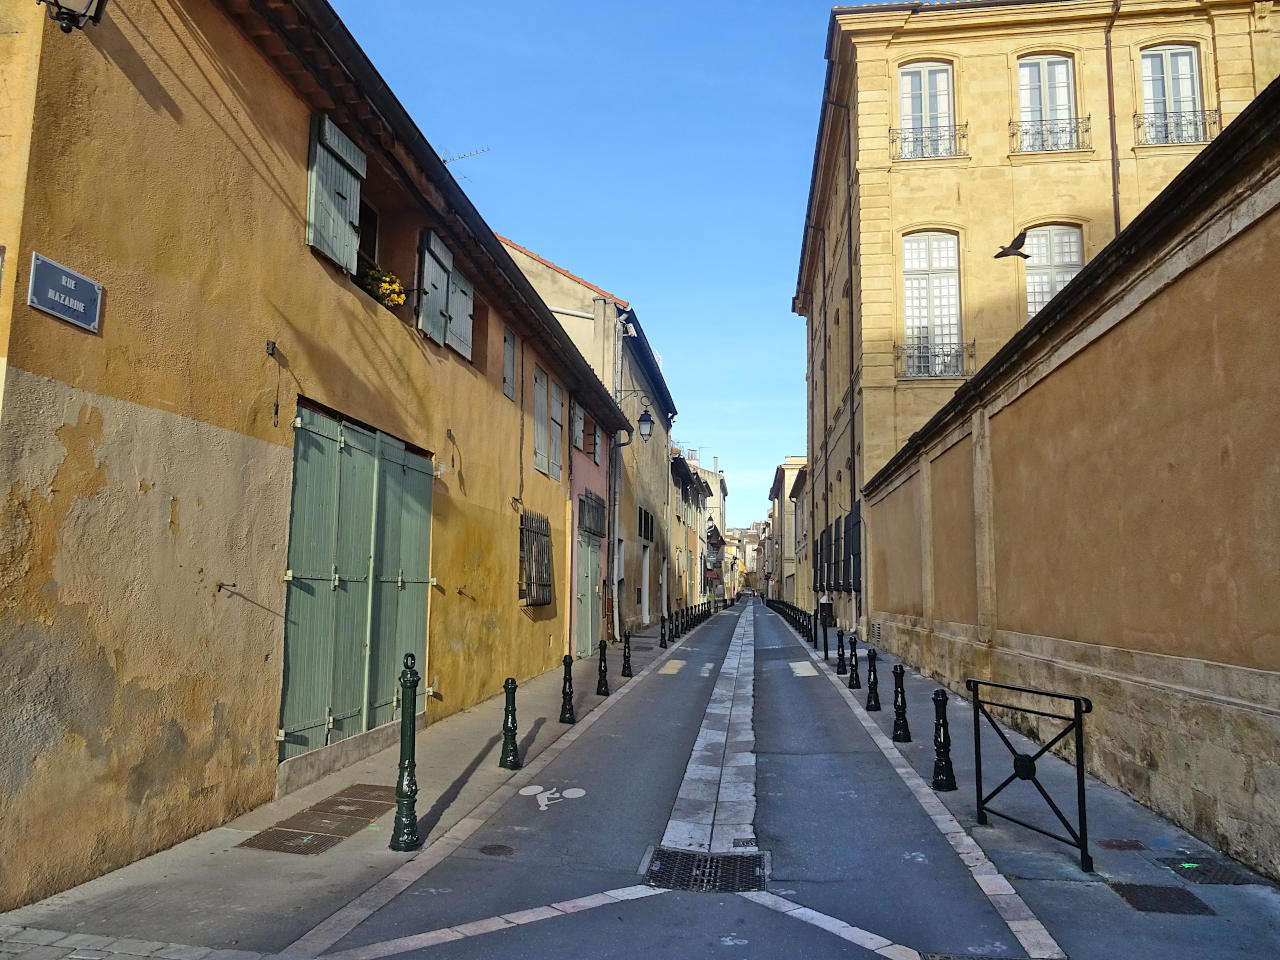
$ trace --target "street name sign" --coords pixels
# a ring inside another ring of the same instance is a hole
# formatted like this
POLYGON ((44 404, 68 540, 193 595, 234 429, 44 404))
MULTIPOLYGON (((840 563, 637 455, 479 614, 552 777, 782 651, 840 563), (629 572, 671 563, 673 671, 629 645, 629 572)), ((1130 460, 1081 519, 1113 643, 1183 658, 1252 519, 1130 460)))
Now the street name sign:
POLYGON ((102 285, 74 271, 33 251, 28 298, 28 305, 95 333, 98 331, 102 285))

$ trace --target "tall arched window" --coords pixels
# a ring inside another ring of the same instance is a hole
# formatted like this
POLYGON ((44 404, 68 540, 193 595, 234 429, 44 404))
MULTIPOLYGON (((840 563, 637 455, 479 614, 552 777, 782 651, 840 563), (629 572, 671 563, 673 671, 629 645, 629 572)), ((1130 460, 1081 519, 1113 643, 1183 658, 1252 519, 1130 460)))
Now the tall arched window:
POLYGON ((904 332, 903 356, 905 377, 957 377, 963 375, 964 369, 960 319, 958 241, 956 234, 940 232, 921 232, 903 236, 904 332))
POLYGON ((918 62, 901 67, 899 81, 900 103, 900 128, 898 132, 898 157, 904 159, 957 156, 959 153, 954 119, 952 69, 949 64, 936 62, 918 62))
POLYGON ((1186 45, 1165 45, 1144 50, 1141 55, 1143 98, 1143 113, 1137 117, 1138 142, 1146 144, 1206 143, 1216 131, 1217 111, 1204 111, 1196 47, 1186 45))
POLYGON ((1020 118, 1014 150, 1021 152, 1031 152, 1081 148, 1081 125, 1076 114, 1072 60, 1064 55, 1038 55, 1020 58, 1018 62, 1020 118))
POLYGON ((1083 243, 1082 230, 1074 225, 1054 224, 1028 230, 1024 251, 1031 256, 1025 263, 1028 320, 1033 316, 1080 271, 1083 265, 1083 243))

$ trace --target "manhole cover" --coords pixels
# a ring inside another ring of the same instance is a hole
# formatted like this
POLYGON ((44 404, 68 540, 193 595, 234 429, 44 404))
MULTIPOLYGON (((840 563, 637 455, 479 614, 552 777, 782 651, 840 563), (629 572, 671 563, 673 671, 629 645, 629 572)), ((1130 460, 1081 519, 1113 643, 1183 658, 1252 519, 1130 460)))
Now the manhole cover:
POLYGON ((696 891, 739 892, 763 890, 765 881, 763 854, 709 854, 662 848, 657 848, 652 855, 646 879, 648 885, 666 889, 696 891))
POLYGON ((367 821, 376 819, 394 807, 394 803, 360 799, 353 799, 340 796, 334 796, 312 806, 309 810, 320 813, 360 818, 367 821))
POLYGON ((1102 848, 1110 850, 1131 850, 1135 851, 1148 849, 1141 841, 1135 839, 1121 838, 1112 838, 1110 839, 1103 839, 1095 841, 1096 845, 1102 848))
POLYGON ((1158 858, 1158 862, 1167 866, 1184 879, 1199 884, 1238 885, 1261 883, 1260 879, 1252 877, 1231 863, 1220 858, 1188 856, 1190 857, 1158 858))
POLYGON ((317 833, 311 833, 279 829, 274 827, 263 831, 244 841, 237 846, 273 851, 309 855, 318 854, 330 849, 341 841, 344 837, 317 833))
POLYGON ((394 804, 396 800, 395 787, 391 786, 368 784, 354 784, 337 792, 335 796, 352 799, 361 799, 394 804))
POLYGON ((1114 883, 1109 885, 1131 906, 1139 911, 1156 913, 1216 915, 1210 907, 1190 892, 1180 887, 1161 885, 1114 883))
POLYGON ((499 856, 503 857, 510 856, 515 852, 513 847, 503 844, 489 844, 479 847, 479 851, 483 854, 490 856, 499 856))
POLYGON ((371 820, 319 812, 308 808, 277 824, 280 829, 309 833, 325 834, 343 838, 351 836, 367 827, 371 820))

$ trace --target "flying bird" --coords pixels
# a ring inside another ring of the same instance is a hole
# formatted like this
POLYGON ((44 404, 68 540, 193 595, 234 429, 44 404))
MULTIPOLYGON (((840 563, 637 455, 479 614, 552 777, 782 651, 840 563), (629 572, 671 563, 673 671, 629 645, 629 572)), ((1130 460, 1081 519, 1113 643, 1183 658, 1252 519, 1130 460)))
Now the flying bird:
POLYGON ((1026 259, 1030 259, 1030 255, 1021 251, 1027 237, 1027 231, 1023 229, 1012 241, 1008 246, 1001 246, 999 251, 993 258, 999 258, 1011 256, 1018 256, 1026 259))

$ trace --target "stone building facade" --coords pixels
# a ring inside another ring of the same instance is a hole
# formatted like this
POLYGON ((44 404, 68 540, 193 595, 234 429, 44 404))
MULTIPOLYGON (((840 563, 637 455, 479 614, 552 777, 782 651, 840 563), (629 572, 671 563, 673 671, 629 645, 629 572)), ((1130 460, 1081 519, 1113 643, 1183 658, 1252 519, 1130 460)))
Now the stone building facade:
POLYGON ((885 3, 834 8, 829 23, 826 73, 793 310, 806 319, 808 414, 810 569, 813 586, 832 592, 838 621, 853 624, 868 584, 849 575, 863 548, 860 487, 1087 262, 1095 256, 1280 70, 1280 54, 1269 3, 1246 0, 1054 0, 1014 3, 1005 0, 962 0, 938 3, 885 3), (992 256, 1019 237, 1029 258, 992 256))
MULTIPOLYGON (((1092 772, 1263 873, 1280 878, 1280 602, 1274 588, 1280 545, 1280 382, 1273 260, 1280 241, 1280 81, 1276 81, 1250 106, 935 415, 865 484, 871 622, 887 647, 960 691, 967 676, 1088 697, 1087 764, 1092 772)), ((1027 730, 1043 740, 1047 725, 1027 730)))

